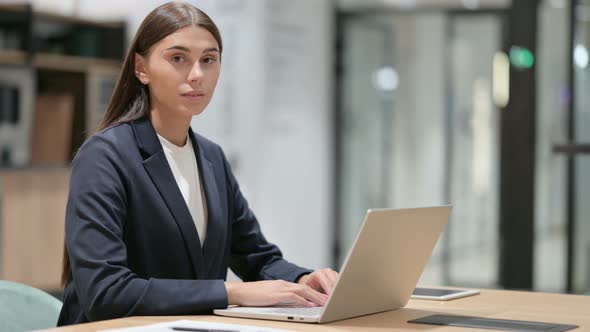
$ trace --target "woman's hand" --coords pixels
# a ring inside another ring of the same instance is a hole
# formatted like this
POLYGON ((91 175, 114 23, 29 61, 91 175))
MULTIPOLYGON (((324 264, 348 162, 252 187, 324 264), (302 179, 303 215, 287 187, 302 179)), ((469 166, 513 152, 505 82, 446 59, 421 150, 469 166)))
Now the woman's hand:
POLYGON ((232 305, 249 306, 297 305, 309 307, 322 306, 326 304, 328 296, 319 292, 303 284, 293 283, 281 280, 272 280, 270 281, 246 282, 226 282, 225 284, 228 296, 228 304, 232 305))
POLYGON ((330 295, 333 288, 338 277, 338 273, 331 269, 327 268, 323 269, 317 270, 310 274, 305 275, 298 280, 299 284, 308 286, 317 291, 325 294, 330 295))

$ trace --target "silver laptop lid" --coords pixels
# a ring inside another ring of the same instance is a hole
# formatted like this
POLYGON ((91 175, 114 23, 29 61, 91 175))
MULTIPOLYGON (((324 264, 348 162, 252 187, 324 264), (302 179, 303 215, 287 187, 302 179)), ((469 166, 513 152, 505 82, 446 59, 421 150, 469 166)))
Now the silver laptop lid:
POLYGON ((321 323, 357 316, 396 309, 404 306, 408 301, 440 235, 449 219, 451 206, 440 206, 405 209, 373 209, 368 211, 341 270, 333 292, 320 319, 321 323))

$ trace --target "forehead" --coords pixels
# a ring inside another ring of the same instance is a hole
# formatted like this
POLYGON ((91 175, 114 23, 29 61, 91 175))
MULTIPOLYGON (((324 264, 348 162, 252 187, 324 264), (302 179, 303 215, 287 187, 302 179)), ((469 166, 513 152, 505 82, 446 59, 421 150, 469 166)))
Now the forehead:
POLYGON ((211 33, 205 28, 197 26, 190 26, 178 30, 164 38, 154 45, 155 50, 162 52, 171 47, 176 46, 182 46, 191 50, 191 52, 201 52, 206 49, 213 48, 219 48, 217 41, 211 33))

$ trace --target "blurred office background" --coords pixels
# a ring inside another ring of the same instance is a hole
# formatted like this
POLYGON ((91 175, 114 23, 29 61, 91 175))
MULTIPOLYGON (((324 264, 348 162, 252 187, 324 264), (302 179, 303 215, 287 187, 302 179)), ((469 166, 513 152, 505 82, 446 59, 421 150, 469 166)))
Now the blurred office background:
MULTIPOLYGON (((340 267, 368 208, 453 204, 453 215, 420 280, 422 284, 580 293, 590 292, 590 68, 590 0, 200 0, 190 1, 206 11, 220 27, 224 42, 222 73, 215 97, 207 111, 192 121, 192 128, 222 145, 267 238, 279 245, 288 259, 311 268, 340 267)), ((71 159, 80 145, 91 135, 108 103, 126 47, 147 12, 166 1, 0 0, 0 279, 18 281, 58 294, 64 219, 71 159)))

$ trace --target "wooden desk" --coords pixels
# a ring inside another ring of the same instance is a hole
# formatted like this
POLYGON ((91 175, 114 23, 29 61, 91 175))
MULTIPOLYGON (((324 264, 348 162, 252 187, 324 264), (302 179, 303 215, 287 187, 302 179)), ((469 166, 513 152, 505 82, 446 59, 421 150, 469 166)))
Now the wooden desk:
POLYGON ((571 324, 581 326, 576 331, 590 331, 590 296, 569 295, 492 290, 483 290, 480 295, 449 301, 410 300, 407 306, 402 309, 324 324, 312 324, 281 322, 220 317, 216 316, 168 316, 146 317, 132 317, 46 330, 47 331, 93 331, 101 329, 138 326, 160 322, 187 319, 250 325, 279 328, 301 331, 402 331, 419 330, 426 331, 430 330, 441 331, 476 331, 475 329, 457 328, 418 324, 407 324, 408 320, 436 313, 480 316, 490 318, 495 318, 571 324))

